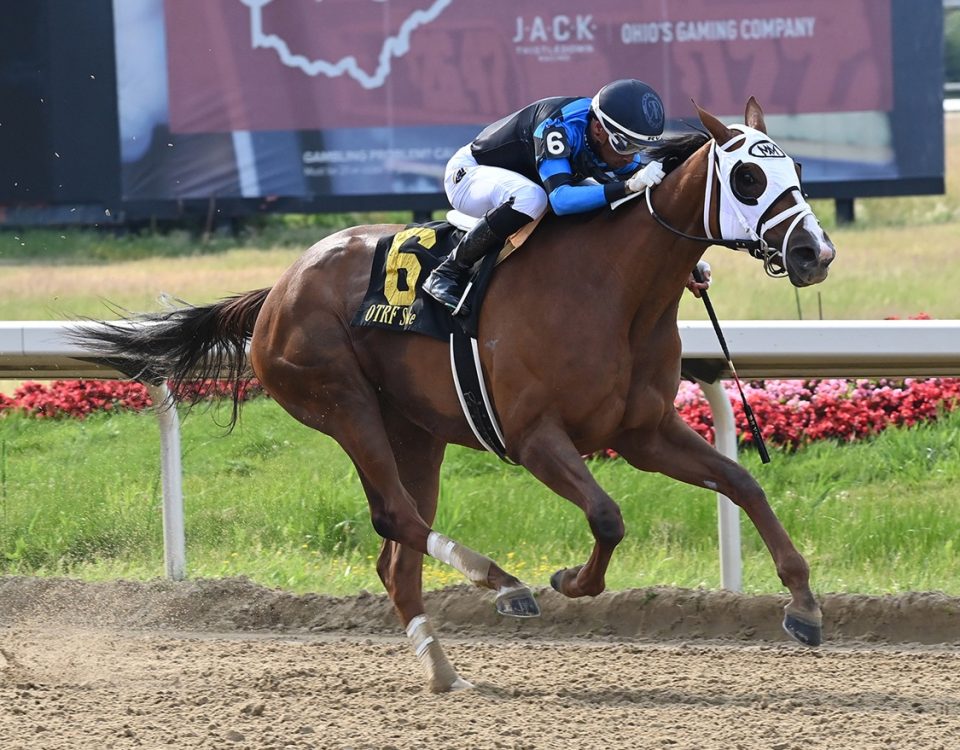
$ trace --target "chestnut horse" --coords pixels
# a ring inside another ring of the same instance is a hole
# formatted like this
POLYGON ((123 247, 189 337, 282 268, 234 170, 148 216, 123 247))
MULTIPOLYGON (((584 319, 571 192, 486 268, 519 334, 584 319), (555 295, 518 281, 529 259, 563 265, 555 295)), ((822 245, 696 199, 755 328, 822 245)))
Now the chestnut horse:
MULTIPOLYGON (((625 529, 619 507, 593 478, 581 456, 605 448, 614 448, 630 465, 723 493, 746 512, 767 547, 791 599, 785 609, 784 629, 803 644, 820 644, 822 613, 809 585, 809 567, 772 510, 762 489, 746 470, 717 451, 682 421, 673 405, 680 381, 681 343, 677 325, 678 304, 692 269, 711 243, 747 250, 773 275, 787 275, 796 287, 824 281, 835 251, 804 199, 794 163, 766 136, 762 110, 752 97, 746 105, 745 125, 728 126, 698 107, 707 135, 694 133, 665 140, 656 155, 671 170, 658 188, 613 209, 572 217, 547 216, 526 242, 493 276, 479 320, 479 353, 509 457, 583 511, 596 542, 585 564, 556 571, 550 584, 568 597, 595 596, 605 589, 605 571, 625 529)), ((422 556, 427 553, 459 570, 473 584, 497 591, 497 609, 507 615, 532 616, 540 613, 529 588, 489 558, 433 530, 445 446, 451 443, 482 449, 464 417, 452 377, 448 346, 429 337, 350 325, 366 291, 377 240, 400 231, 400 226, 378 225, 346 229, 315 244, 273 286, 207 305, 139 316, 124 324, 90 324, 78 334, 137 379, 178 382, 228 371, 234 384, 247 375, 246 345, 254 374, 273 398, 299 422, 332 436, 352 459, 366 494, 373 526, 384 540, 376 568, 427 673, 429 688, 437 692, 469 687, 450 664, 423 609, 422 556)))

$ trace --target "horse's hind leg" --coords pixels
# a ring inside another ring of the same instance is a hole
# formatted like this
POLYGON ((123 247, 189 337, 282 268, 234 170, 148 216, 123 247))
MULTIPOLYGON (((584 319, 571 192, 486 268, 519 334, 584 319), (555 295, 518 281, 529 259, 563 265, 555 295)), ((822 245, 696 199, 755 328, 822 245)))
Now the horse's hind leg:
POLYGON ((625 433, 611 446, 633 465, 643 470, 659 472, 692 485, 720 492, 742 508, 753 523, 773 558, 779 578, 789 590, 792 598, 786 609, 784 628, 788 634, 805 645, 820 645, 822 638, 822 617, 820 608, 809 586, 809 569, 806 561, 797 550, 770 505, 762 488, 744 468, 721 454, 674 414, 657 433, 625 433))
POLYGON ((329 345, 321 347, 315 345, 307 352, 317 361, 308 365, 292 363, 289 358, 260 355, 256 371, 268 391, 290 414, 306 425, 332 436, 352 459, 366 494, 373 526, 380 536, 422 554, 426 553, 460 571, 475 585, 497 591, 496 607, 501 614, 523 617, 539 616, 539 609, 530 589, 486 557, 453 540, 434 531, 417 511, 417 504, 403 484, 376 393, 352 358, 333 356, 343 348, 329 345))
POLYGON ((357 470, 367 497, 374 528, 382 537, 399 543, 421 553, 425 553, 455 568, 476 586, 497 591, 496 608, 501 614, 522 617, 540 616, 539 608, 530 589, 487 557, 433 530, 416 510, 416 503, 402 483, 378 406, 376 411, 347 407, 349 427, 345 430, 330 433, 349 454, 357 470))
MULTIPOLYGON (((377 571, 397 611, 399 617, 427 674, 429 689, 434 692, 443 692, 473 687, 460 677, 448 660, 425 613, 422 592, 422 553, 393 541, 384 539, 377 563, 377 571)), ((439 474, 445 445, 398 415, 387 412, 384 416, 401 480, 405 488, 415 500, 418 512, 425 522, 432 525, 436 512, 439 487, 439 474)))

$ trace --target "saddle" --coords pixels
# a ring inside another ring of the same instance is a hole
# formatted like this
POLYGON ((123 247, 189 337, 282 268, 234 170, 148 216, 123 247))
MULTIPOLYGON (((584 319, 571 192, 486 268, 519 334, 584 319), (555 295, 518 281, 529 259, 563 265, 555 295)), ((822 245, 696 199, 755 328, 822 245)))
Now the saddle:
POLYGON ((456 245, 477 219, 455 210, 448 212, 446 221, 409 225, 396 234, 381 238, 376 245, 368 289, 352 323, 356 327, 373 327, 402 332, 415 332, 449 342, 454 382, 464 415, 474 435, 486 449, 508 463, 505 445, 492 402, 486 390, 477 343, 477 335, 480 309, 495 267, 522 245, 540 221, 531 222, 509 238, 499 253, 490 253, 478 262, 473 270, 467 294, 471 312, 466 318, 454 318, 447 309, 422 293, 422 284, 426 277, 456 245))
POLYGON ((499 253, 491 253, 479 261, 473 269, 468 297, 471 313, 465 318, 453 318, 447 309, 422 293, 422 284, 428 275, 456 245, 477 219, 452 209, 444 221, 408 225, 398 233, 383 237, 378 241, 374 255, 368 289, 351 325, 362 327, 374 327, 403 332, 415 332, 445 341, 456 330, 463 330, 469 335, 476 337, 481 305, 495 266, 502 262, 525 242, 539 222, 531 222, 509 238, 499 253))
MULTIPOLYGON (((504 246, 497 255, 496 266, 502 262, 525 242, 542 220, 542 216, 530 222, 508 238, 504 246)), ((447 212, 446 221, 464 232, 468 231, 477 223, 478 219, 454 209, 447 212)))

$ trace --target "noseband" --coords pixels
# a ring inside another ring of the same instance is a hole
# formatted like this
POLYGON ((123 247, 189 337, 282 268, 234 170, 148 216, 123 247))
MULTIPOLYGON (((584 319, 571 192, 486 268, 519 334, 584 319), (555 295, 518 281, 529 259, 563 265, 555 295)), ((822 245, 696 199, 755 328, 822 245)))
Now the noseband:
POLYGON ((803 197, 792 159, 788 157, 762 132, 740 125, 734 125, 730 128, 742 132, 722 146, 718 146, 715 140, 711 141, 704 200, 704 237, 687 234, 668 224, 655 210, 652 204, 652 189, 646 189, 646 202, 651 216, 663 227, 678 236, 691 240, 745 251, 763 262, 765 272, 773 278, 787 275, 786 256, 788 243, 794 229, 808 216, 815 217, 812 209, 803 197), (758 164, 768 177, 768 188, 774 181, 768 176, 772 173, 781 178, 778 183, 787 186, 772 198, 748 199, 738 196, 731 186, 731 175, 735 167, 744 162, 758 164), (771 246, 763 237, 768 231, 792 218, 780 246, 771 246), (767 215, 781 197, 796 192, 796 203, 765 221, 767 215), (716 216, 721 236, 715 237, 710 229, 712 216, 716 216), (718 198, 715 204, 713 198, 715 185, 718 198), (722 236, 731 233, 740 236, 730 237, 722 236))

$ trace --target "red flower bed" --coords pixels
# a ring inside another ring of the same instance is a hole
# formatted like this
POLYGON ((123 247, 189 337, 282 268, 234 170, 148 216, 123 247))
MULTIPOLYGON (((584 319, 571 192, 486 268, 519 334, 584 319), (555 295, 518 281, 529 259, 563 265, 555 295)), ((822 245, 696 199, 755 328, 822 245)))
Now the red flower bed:
MULTIPOLYGON (((108 380, 63 380, 44 385, 33 382, 25 382, 15 390, 12 397, 0 393, 0 415, 6 412, 18 411, 37 418, 84 417, 97 411, 142 410, 153 405, 146 387, 137 382, 108 380)), ((184 388, 181 395, 190 400, 221 398, 231 396, 230 385, 223 381, 208 380, 192 384, 184 388)), ((263 392, 258 382, 254 380, 240 384, 240 400, 246 400, 263 392)))
MULTIPOLYGON (((936 419, 939 414, 954 410, 960 402, 960 378, 933 378, 924 380, 880 381, 838 379, 799 381, 759 381, 745 385, 745 395, 755 413, 764 441, 793 449, 818 440, 829 439, 849 442, 876 434, 889 426, 909 426, 936 419)), ((713 424, 709 406, 698 386, 683 381, 675 403, 682 418, 707 440, 713 441, 713 424)), ((731 397, 741 445, 754 442, 733 383, 724 385, 731 397)))
MULTIPOLYGON (((767 444, 794 449, 817 440, 853 441, 874 435, 889 426, 908 426, 935 419, 942 413, 954 410, 960 403, 960 378, 934 378, 925 380, 881 381, 835 379, 800 381, 757 381, 745 385, 745 391, 767 444)), ((12 397, 0 394, 0 414, 17 411, 37 418, 82 417, 97 411, 141 410, 153 405, 147 390, 142 384, 125 381, 67 380, 44 385, 27 382, 17 388, 12 397)), ((713 422, 710 406, 697 385, 683 381, 676 400, 676 406, 681 417, 706 439, 713 442, 713 422)), ((231 397, 230 385, 223 381, 204 381, 188 386, 182 395, 192 400, 231 397)), ((731 398, 741 444, 748 445, 754 442, 743 413, 742 404, 733 384, 729 382, 726 386, 731 398)), ((245 400, 263 393, 258 381, 252 380, 241 385, 240 398, 245 400)))

